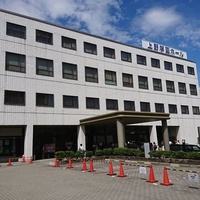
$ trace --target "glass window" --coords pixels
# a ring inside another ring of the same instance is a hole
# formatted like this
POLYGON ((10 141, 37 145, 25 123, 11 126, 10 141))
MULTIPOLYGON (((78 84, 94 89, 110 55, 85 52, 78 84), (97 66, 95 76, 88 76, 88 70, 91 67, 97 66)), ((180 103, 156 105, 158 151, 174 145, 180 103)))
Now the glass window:
POLYGON ((77 65, 68 63, 62 63, 63 73, 63 78, 68 79, 78 80, 77 71, 77 65))
POLYGON ((184 105, 181 105, 181 113, 184 114, 189 114, 189 110, 188 106, 184 105))
POLYGON ((180 64, 176 64, 176 66, 177 72, 184 73, 184 66, 180 64))
POLYGON ((23 73, 27 72, 26 71, 26 59, 25 55, 18 54, 6 52, 6 70, 9 71, 13 71, 23 73))
POLYGON ((155 111, 157 112, 164 113, 165 112, 164 109, 164 104, 160 103, 155 103, 155 111))
POLYGON ((89 82, 93 82, 98 83, 98 69, 89 67, 85 67, 85 81, 89 82))
POLYGON ((199 115, 200 113, 200 111, 199 106, 192 106, 193 114, 195 115, 199 115))
POLYGON ((76 48, 76 40, 75 39, 62 36, 62 47, 65 48, 73 50, 76 50, 77 46, 76 48))
POLYGON ((132 62, 131 53, 126 52, 122 51, 121 52, 121 60, 123 61, 132 62))
POLYGON ((89 109, 99 109, 99 98, 96 98, 86 97, 86 108, 89 109))
POLYGON ((118 110, 118 100, 108 99, 106 99, 106 109, 109 110, 118 110))
POLYGON ((151 58, 151 66, 156 68, 160 68, 160 60, 153 58, 151 58))
POLYGON ((150 103, 148 102, 140 102, 140 107, 141 111, 146 112, 150 112, 150 103))
POLYGON ((172 62, 164 61, 164 66, 165 70, 168 70, 173 71, 172 62))
POLYGON ((124 88, 125 87, 133 87, 133 78, 132 74, 128 74, 122 73, 122 79, 124 88))
POLYGON ((115 49, 107 48, 109 47, 104 47, 104 57, 112 58, 115 59, 115 49))
POLYGON ((10 36, 16 37, 24 39, 26 39, 26 27, 21 25, 16 24, 7 22, 7 27, 6 34, 10 36))
POLYGON ((147 77, 139 76, 138 75, 139 87, 141 89, 148 89, 148 78, 147 77))
POLYGON ((146 65, 146 57, 145 56, 137 55, 137 64, 146 65))
POLYGON ((39 30, 36 30, 36 41, 41 43, 50 44, 52 45, 53 43, 53 34, 51 33, 39 30))
POLYGON ((53 60, 51 60, 40 58, 36 58, 36 74, 38 75, 49 76, 53 77, 53 60))
POLYGON ((181 94, 186 94, 187 93, 186 90, 186 84, 184 83, 178 82, 179 92, 181 94))
POLYGON ((168 107, 169 105, 169 113, 171 113, 176 114, 177 112, 177 106, 173 104, 169 104, 168 107))
POLYGON ((116 74, 116 72, 112 71, 105 70, 105 84, 110 85, 117 85, 116 74))
POLYGON ((153 78, 153 89, 156 91, 162 91, 162 84, 161 79, 159 79, 153 78))
POLYGON ((63 95, 63 107, 66 108, 78 108, 78 96, 73 96, 63 95))
POLYGON ((96 44, 92 44, 90 43, 84 42, 84 52, 86 53, 93 54, 97 55, 97 45, 96 44))
POLYGON ((4 103, 6 105, 12 105, 25 106, 25 92, 17 91, 11 91, 5 90, 4 103))
POLYGON ((195 75, 195 72, 193 67, 189 67, 188 65, 187 70, 188 68, 188 74, 193 75, 195 75))
POLYGON ((197 95, 197 90, 196 85, 191 84, 189 85, 190 87, 190 94, 193 95, 197 95))
POLYGON ((135 102, 134 101, 130 101, 124 100, 124 110, 131 111, 135 111, 135 102))
POLYGON ((174 83, 175 82, 166 80, 167 93, 168 92, 175 93, 175 90, 174 83))
POLYGON ((50 107, 54 107, 54 95, 52 94, 46 94, 40 93, 36 93, 36 106, 50 107))

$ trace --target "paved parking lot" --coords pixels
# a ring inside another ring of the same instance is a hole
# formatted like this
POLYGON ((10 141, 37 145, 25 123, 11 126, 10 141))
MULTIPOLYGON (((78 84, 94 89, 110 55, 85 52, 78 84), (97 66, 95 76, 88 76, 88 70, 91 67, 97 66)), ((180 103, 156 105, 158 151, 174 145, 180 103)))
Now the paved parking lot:
MULTIPOLYGON (((62 164, 57 167, 53 167, 54 163, 53 159, 48 160, 42 160, 33 162, 33 164, 25 163, 12 163, 12 166, 7 166, 7 163, 1 164, 0 171, 0 199, 3 200, 75 200, 79 199, 84 200, 133 200, 163 200, 161 199, 170 200, 185 200, 192 199, 196 200, 200 198, 200 182, 189 182, 187 170, 192 170, 200 175, 200 168, 192 167, 194 168, 183 167, 173 170, 174 167, 167 171, 169 179, 173 184, 172 186, 161 186, 160 184, 163 180, 163 165, 159 165, 153 164, 153 170, 157 183, 148 183, 145 181, 149 179, 149 166, 147 162, 140 166, 146 166, 147 174, 143 174, 139 173, 139 169, 140 165, 133 163, 125 163, 128 165, 123 165, 123 171, 128 176, 124 178, 120 178, 116 176, 110 176, 106 175, 109 171, 109 166, 108 162, 99 162, 101 161, 92 162, 96 171, 91 173, 87 171, 83 172, 82 170, 83 163, 81 162, 73 163, 73 169, 67 169, 67 164, 62 164)), ((119 162, 113 160, 113 169, 115 173, 119 174, 119 162)), ((87 168, 89 168, 89 162, 87 162, 87 168)))

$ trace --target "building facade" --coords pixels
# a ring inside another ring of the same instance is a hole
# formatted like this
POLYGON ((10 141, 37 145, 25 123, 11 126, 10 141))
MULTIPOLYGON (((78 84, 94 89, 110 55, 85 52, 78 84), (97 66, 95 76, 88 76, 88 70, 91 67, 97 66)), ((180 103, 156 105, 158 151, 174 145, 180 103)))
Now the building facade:
MULTIPOLYGON (((109 123, 80 125, 80 120, 119 111, 127 111, 159 113, 170 113, 170 119, 166 121, 170 140, 184 140, 188 143, 199 144, 200 114, 199 110, 200 102, 198 86, 197 70, 195 62, 186 59, 175 57, 141 48, 131 46, 103 38, 69 29, 46 22, 0 9, 0 45, 1 49, 0 68, 0 155, 19 156, 23 154, 28 157, 35 155, 37 159, 48 157, 56 150, 77 149, 81 142, 85 149, 92 149, 94 145, 100 148, 118 144, 116 131, 116 127, 109 123)), ((132 124, 125 125, 125 142, 131 141, 140 144, 144 142, 154 142, 159 143, 163 140, 162 131, 162 125, 160 121, 132 124)))

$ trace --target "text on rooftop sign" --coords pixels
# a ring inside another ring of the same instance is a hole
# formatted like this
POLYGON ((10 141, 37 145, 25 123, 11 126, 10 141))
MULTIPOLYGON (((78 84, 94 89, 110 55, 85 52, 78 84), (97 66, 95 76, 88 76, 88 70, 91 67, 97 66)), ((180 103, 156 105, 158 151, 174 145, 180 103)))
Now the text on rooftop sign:
POLYGON ((155 43, 148 41, 142 40, 142 47, 147 49, 155 51, 166 54, 178 57, 187 59, 187 53, 183 51, 179 50, 163 45, 156 43, 155 43))

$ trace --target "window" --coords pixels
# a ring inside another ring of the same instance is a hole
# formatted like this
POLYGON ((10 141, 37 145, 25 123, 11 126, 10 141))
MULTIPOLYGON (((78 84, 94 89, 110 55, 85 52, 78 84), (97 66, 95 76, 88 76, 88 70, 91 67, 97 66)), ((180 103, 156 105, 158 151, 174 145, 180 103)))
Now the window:
POLYGON ((47 44, 51 44, 52 46, 53 42, 53 34, 51 33, 39 30, 36 30, 36 41, 42 43, 47 44))
POLYGON ((166 80, 167 93, 168 92, 175 93, 175 90, 174 83, 175 82, 166 80))
POLYGON ((169 105, 169 113, 171 113, 176 114, 177 112, 177 106, 173 104, 169 104, 168 107, 169 105))
POLYGON ((115 59, 115 50, 107 47, 104 47, 104 57, 112 58, 115 59))
POLYGON ((93 54, 97 55, 97 45, 96 44, 92 44, 90 43, 84 42, 84 52, 86 53, 93 54))
POLYGON ((25 106, 25 92, 17 91, 10 91, 6 90, 5 93, 4 100, 4 104, 7 105, 12 105, 25 106))
POLYGON ((137 64, 146 65, 146 57, 145 56, 137 55, 137 64))
POLYGON ((98 83, 98 69, 89 67, 85 67, 85 81, 89 82, 93 82, 98 83))
POLYGON ((99 98, 92 98, 86 97, 86 108, 89 109, 99 109, 99 98))
POLYGON ((176 64, 176 66, 177 72, 184 73, 184 66, 179 64, 176 64))
POLYGON ((122 79, 124 88, 125 87, 133 87, 133 78, 132 74, 128 74, 122 73, 122 79))
POLYGON ((6 34, 10 36, 16 37, 24 39, 26 39, 26 28, 27 27, 23 26, 20 25, 7 22, 7 27, 6 34))
POLYGON ((156 91, 162 91, 162 84, 161 79, 159 79, 153 78, 153 89, 156 91))
POLYGON ((184 105, 181 105, 181 113, 184 114, 189 114, 189 110, 188 106, 184 105))
POLYGON ((138 75, 139 87, 141 89, 148 89, 148 78, 147 77, 139 76, 138 75))
POLYGON ((63 95, 63 107, 66 108, 78 108, 78 96, 71 96, 63 95))
POLYGON ((44 59, 40 58, 36 58, 36 74, 39 75, 49 76, 53 77, 53 60, 44 59))
POLYGON ((195 115, 199 115, 200 113, 199 107, 197 106, 192 106, 193 114, 195 115))
POLYGON ((187 93, 186 90, 186 84, 184 83, 178 82, 179 92, 181 94, 186 94, 187 93))
POLYGON ((170 62, 164 61, 164 66, 165 70, 173 71, 171 70, 173 70, 172 65, 172 63, 170 62))
POLYGON ((26 72, 26 59, 25 55, 18 54, 6 52, 6 70, 8 71, 12 71, 24 73, 26 72))
POLYGON ((155 111, 157 112, 164 113, 165 112, 164 109, 164 104, 160 103, 155 103, 155 111))
POLYGON ((188 68, 188 74, 193 75, 195 75, 195 72, 193 67, 189 67, 188 65, 187 70, 188 68))
POLYGON ((106 109, 109 110, 118 110, 118 100, 108 99, 106 99, 106 109))
POLYGON ((197 95, 197 90, 196 85, 190 84, 190 94, 193 95, 197 95))
POLYGON ((78 80, 77 73, 77 65, 68 63, 62 63, 63 71, 63 78, 68 79, 78 80))
POLYGON ((36 106, 50 107, 54 107, 54 95, 52 94, 48 94, 36 93, 36 106))
POLYGON ((76 40, 74 39, 62 36, 62 47, 65 48, 73 50, 76 50, 76 40))
POLYGON ((135 102, 134 101, 130 101, 124 100, 124 110, 131 111, 135 111, 135 102))
POLYGON ((153 58, 151 58, 151 66, 156 68, 160 68, 160 60, 153 58))
POLYGON ((121 60, 123 61, 132 62, 131 53, 126 52, 122 51, 121 52, 121 60))
POLYGON ((146 112, 150 112, 150 103, 148 102, 140 102, 140 107, 141 111, 146 112))
POLYGON ((117 85, 116 74, 116 72, 112 71, 105 70, 105 84, 112 85, 117 85))

